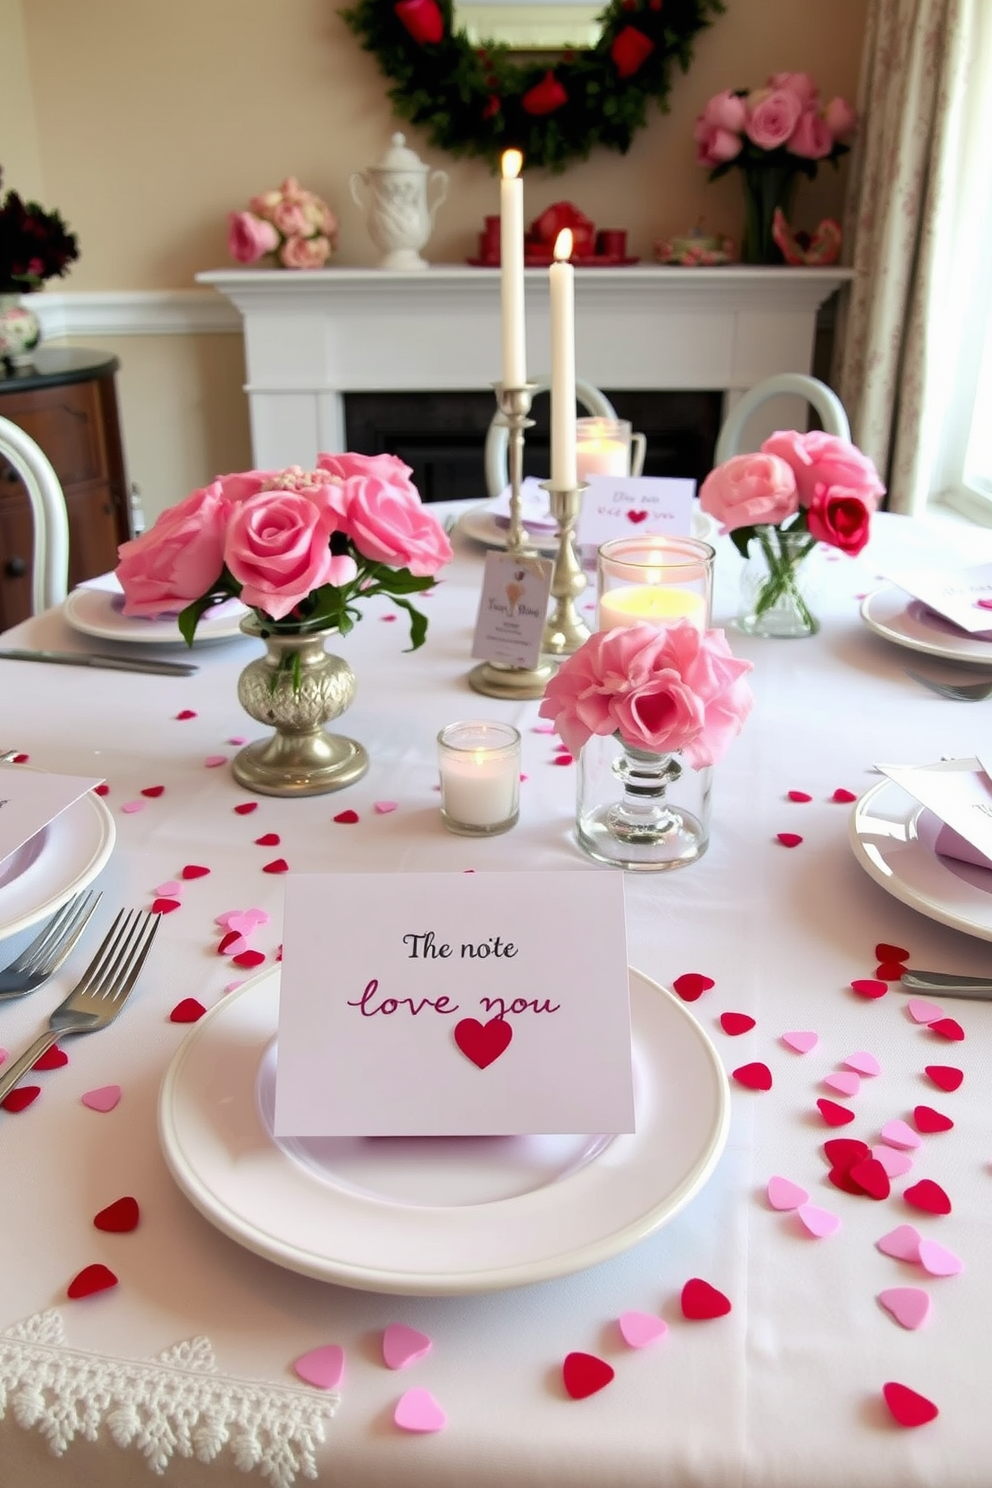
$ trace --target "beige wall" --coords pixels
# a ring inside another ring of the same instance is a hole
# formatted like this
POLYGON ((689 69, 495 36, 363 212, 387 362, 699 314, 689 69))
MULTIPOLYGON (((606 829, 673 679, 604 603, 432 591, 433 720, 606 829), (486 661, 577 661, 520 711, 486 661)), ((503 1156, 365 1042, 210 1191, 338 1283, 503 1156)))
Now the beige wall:
MULTIPOLYGON (((0 0, 0 48, 27 58, 27 77, 0 100, 0 153, 9 185, 37 190, 46 204, 59 207, 80 237, 82 257, 58 288, 83 291, 190 287, 197 271, 226 264, 226 213, 291 173, 324 196, 341 219, 340 263, 371 264, 375 255, 348 189, 348 176, 379 159, 395 127, 375 60, 361 50, 339 16, 338 0, 12 0, 0 0)), ((714 230, 738 234, 742 218, 736 174, 712 186, 692 158, 691 123, 711 93, 725 87, 758 85, 771 70, 810 70, 826 94, 855 95, 867 0, 727 0, 727 12, 699 39, 691 71, 676 78, 668 116, 655 111, 626 158, 602 151, 558 177, 534 170, 527 175, 527 218, 555 200, 572 199, 600 225, 628 227, 631 252, 649 257, 655 240, 687 229, 701 217, 714 230)), ((131 469, 154 511, 178 488, 216 473, 209 460, 247 458, 247 420, 240 402, 240 364, 223 338, 156 337, 115 343, 123 365, 125 435, 131 469)), ((453 184, 426 255, 437 261, 460 261, 473 252, 483 216, 495 209, 496 185, 484 164, 450 160, 413 133, 410 140, 429 163, 449 170, 453 184)), ((840 214, 845 173, 828 166, 800 190, 795 225, 812 226, 825 213, 840 214)))

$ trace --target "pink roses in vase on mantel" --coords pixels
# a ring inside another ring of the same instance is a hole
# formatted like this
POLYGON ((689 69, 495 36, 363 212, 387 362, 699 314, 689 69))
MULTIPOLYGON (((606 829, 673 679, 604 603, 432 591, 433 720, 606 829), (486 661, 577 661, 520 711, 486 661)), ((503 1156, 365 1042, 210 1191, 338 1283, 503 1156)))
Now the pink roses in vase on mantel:
POLYGON ((228 214, 228 248, 237 263, 252 265, 270 255, 283 267, 291 269, 313 269, 323 267, 337 244, 338 222, 326 203, 315 194, 301 187, 294 177, 283 182, 281 187, 252 197, 246 211, 228 214))

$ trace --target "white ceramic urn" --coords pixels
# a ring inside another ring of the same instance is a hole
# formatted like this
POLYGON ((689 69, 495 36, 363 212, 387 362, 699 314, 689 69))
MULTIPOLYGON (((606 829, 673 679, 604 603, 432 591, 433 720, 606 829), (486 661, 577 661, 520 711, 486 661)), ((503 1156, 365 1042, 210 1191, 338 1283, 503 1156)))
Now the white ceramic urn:
POLYGON ((436 211, 447 196, 449 177, 443 170, 432 170, 406 145, 403 133, 395 133, 389 148, 378 165, 352 174, 349 183, 353 199, 365 214, 368 232, 373 242, 383 255, 378 268, 399 271, 419 271, 428 269, 428 263, 420 254, 433 229, 436 211), (437 183, 432 204, 428 201, 430 187, 437 183))

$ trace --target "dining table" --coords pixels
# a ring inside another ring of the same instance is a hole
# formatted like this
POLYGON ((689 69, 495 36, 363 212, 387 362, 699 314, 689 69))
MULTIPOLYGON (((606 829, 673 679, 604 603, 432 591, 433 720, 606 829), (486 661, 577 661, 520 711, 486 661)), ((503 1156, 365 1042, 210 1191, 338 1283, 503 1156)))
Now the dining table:
MULTIPOLYGON (((198 1069, 200 1120, 216 1124, 211 1159, 272 1209, 272 1227, 293 1230, 279 1188, 263 1189, 274 1164, 303 1170, 307 1156, 276 1148, 258 1108, 258 1068, 275 1035, 284 892, 292 874, 327 875, 325 962, 352 927, 334 914, 340 874, 614 874, 575 845, 576 765, 539 716, 539 701, 481 697, 467 680, 486 549, 460 528, 464 504, 437 504, 453 527, 454 557, 422 604, 430 625, 425 646, 409 652, 406 622, 379 596, 334 647, 356 671, 357 696, 334 728, 362 741, 372 762, 365 778, 336 793, 295 798, 250 793, 231 774, 236 749, 263 732, 238 705, 237 679, 260 645, 238 631, 193 645, 95 637, 58 606, 7 631, 0 647, 194 661, 197 673, 178 677, 0 659, 0 744, 29 768, 99 779, 114 833, 93 925, 50 984, 0 1007, 0 1046, 11 1059, 44 1027, 121 905, 162 911, 157 940, 126 1008, 104 1032, 65 1041, 66 1063, 30 1075, 40 1094, 20 1110, 0 1109, 0 1488, 120 1488, 161 1478, 176 1488, 318 1483, 351 1488, 987 1488, 991 1474, 988 1401, 992 1284, 992 1002, 907 993, 898 979, 904 965, 975 976, 992 973, 992 903, 915 839, 916 808, 876 767, 974 760, 992 738, 992 703, 939 698, 906 672, 976 677, 975 658, 910 646, 864 618, 865 596, 886 592, 893 561, 992 561, 992 533, 963 522, 880 514, 860 555, 818 549, 813 637, 765 639, 735 629, 741 561, 728 537, 717 534, 713 622, 752 665, 753 712, 712 775, 710 844, 700 860, 672 871, 624 873, 627 954, 640 1005, 664 1007, 674 1043, 650 1050, 651 1148, 638 1154, 646 1222, 613 1221, 610 1183, 637 1134, 603 1141, 579 1164, 532 1176, 546 1215, 562 1214, 550 1263, 498 1265, 504 1222, 526 1198, 488 1184, 481 1148, 478 1190, 467 1198, 479 1252, 454 1254, 457 1286, 394 1274, 422 1240, 425 1207, 442 1248, 463 1223, 457 1200, 418 1178, 423 1143, 396 1157, 375 1205, 398 1263, 380 1287, 360 1252, 341 1270, 332 1183, 312 1170, 298 1179, 328 1196, 328 1220, 298 1246, 265 1238, 266 1218, 232 1222, 176 1156, 177 1083, 198 1069), (519 822, 504 834, 473 838, 448 831, 439 812, 437 733, 466 718, 510 722, 522 736, 519 822), (714 1102, 708 1147, 685 1194, 662 1193, 667 1156, 699 1122, 699 1102, 714 1102), (886 1182, 873 1192, 851 1180, 849 1139, 886 1161, 886 1182), (232 916, 252 910, 251 967, 220 948, 232 916), (723 1074, 703 1091, 672 1056, 686 1041, 723 1074), (918 882, 900 862, 924 852, 933 860, 918 882), (604 1243, 583 1247, 572 1230, 589 1219, 604 1243), (578 1192, 601 1211, 575 1219, 578 1192)), ((558 945, 591 929, 536 893, 531 911, 558 945)), ((23 927, 0 942, 0 967, 32 936, 23 927)), ((594 624, 594 581, 576 606, 594 624)))

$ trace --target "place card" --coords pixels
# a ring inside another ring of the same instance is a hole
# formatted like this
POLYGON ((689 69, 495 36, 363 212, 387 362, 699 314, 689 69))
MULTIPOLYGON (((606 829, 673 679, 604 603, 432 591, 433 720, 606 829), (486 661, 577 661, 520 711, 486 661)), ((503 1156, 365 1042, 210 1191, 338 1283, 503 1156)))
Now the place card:
POLYGON ((881 570, 885 577, 931 609, 972 635, 992 631, 992 562, 964 568, 894 568, 881 570))
POLYGON ((981 761, 979 770, 949 769, 938 766, 916 767, 877 765, 879 772, 904 789, 948 826, 957 835, 986 858, 992 858, 992 781, 985 763, 981 761))
POLYGON ((492 550, 486 554, 482 588, 471 655, 475 658, 528 669, 536 667, 540 656, 547 613, 553 567, 550 559, 526 558, 492 550))
POLYGON ((653 534, 690 535, 695 484, 691 479, 652 477, 619 477, 593 474, 584 493, 576 529, 576 543, 581 548, 598 548, 602 543, 619 536, 653 534))
POLYGON ((622 874, 551 872, 292 875, 286 880, 274 1129, 278 1136, 422 1136, 626 1133, 634 1130, 628 980, 622 874))
POLYGON ((8 857, 43 829, 72 804, 101 781, 103 777, 82 777, 51 774, 17 765, 0 767, 0 861, 8 857))

